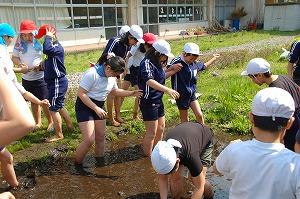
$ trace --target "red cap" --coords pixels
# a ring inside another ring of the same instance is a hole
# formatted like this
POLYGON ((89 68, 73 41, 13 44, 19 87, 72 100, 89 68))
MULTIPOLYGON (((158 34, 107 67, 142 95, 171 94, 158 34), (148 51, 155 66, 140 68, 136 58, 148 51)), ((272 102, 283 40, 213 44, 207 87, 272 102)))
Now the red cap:
POLYGON ((36 30, 36 26, 34 22, 30 20, 23 20, 20 25, 20 33, 31 33, 36 30))
POLYGON ((145 43, 152 44, 157 40, 156 36, 152 33, 145 33, 143 36, 143 41, 144 39, 145 43))
POLYGON ((50 27, 54 29, 56 34, 56 30, 52 25, 46 24, 43 25, 39 28, 38 33, 35 37, 37 39, 39 39, 46 35, 46 28, 49 28, 50 27))

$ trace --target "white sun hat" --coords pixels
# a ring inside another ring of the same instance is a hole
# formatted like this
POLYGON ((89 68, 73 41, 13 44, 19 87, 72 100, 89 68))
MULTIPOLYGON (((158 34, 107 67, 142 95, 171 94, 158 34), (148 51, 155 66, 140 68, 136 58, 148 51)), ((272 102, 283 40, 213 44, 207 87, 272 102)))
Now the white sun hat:
POLYGON ((138 42, 143 43, 144 43, 143 36, 143 31, 140 26, 136 25, 132 25, 130 28, 129 32, 132 36, 138 40, 138 42))
POLYGON ((278 117, 285 118, 290 118, 293 114, 295 110, 295 104, 293 99, 291 95, 286 91, 280 88, 274 87, 269 87, 259 91, 255 96, 252 103, 252 113, 255 115, 259 116, 272 117, 273 121, 275 121, 277 116, 278 117))
POLYGON ((253 59, 252 59, 248 62, 246 70, 241 73, 242 76, 253 75, 259 74, 262 73, 270 72, 270 65, 265 59, 261 58, 255 58, 253 59))
POLYGON ((167 41, 160 39, 161 40, 156 40, 158 41, 154 42, 152 46, 156 49, 155 50, 162 54, 163 54, 169 57, 174 57, 174 56, 171 52, 171 48, 169 43, 167 41))
POLYGON ((154 169, 157 173, 162 174, 166 174, 170 172, 174 167, 177 159, 177 155, 175 150, 174 147, 176 147, 181 148, 182 146, 179 141, 178 141, 174 139, 169 139, 166 141, 159 141, 154 148, 151 154, 151 162, 154 169))
POLYGON ((199 47, 196 43, 186 43, 184 46, 184 52, 187 53, 188 53, 196 55, 201 55, 199 47))

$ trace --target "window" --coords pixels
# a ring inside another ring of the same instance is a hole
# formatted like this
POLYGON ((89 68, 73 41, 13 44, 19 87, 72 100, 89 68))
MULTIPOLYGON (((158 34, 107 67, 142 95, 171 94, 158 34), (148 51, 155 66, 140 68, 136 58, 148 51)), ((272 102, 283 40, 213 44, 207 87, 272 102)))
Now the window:
POLYGON ((90 27, 101 27, 103 25, 102 20, 102 8, 100 7, 90 7, 88 8, 89 10, 89 17, 90 27))
POLYGON ((83 28, 88 27, 89 23, 88 25, 88 20, 87 7, 73 7, 73 12, 74 18, 73 16, 74 22, 75 29, 76 28, 83 28))
POLYGON ((105 7, 103 8, 104 10, 104 25, 107 26, 115 26, 116 24, 116 18, 115 11, 115 7, 105 7))
POLYGON ((144 0, 142 5, 143 17, 143 24, 165 23, 174 22, 187 22, 194 21, 207 20, 207 0, 159 0, 157 4, 157 0, 144 0), (155 4, 158 6, 154 7, 154 5, 155 4))

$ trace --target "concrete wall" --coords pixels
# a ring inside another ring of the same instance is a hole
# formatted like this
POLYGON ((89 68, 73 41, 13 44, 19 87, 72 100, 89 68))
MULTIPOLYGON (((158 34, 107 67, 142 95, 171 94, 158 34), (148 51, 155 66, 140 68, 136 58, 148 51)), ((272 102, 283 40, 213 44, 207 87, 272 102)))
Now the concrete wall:
POLYGON ((262 21, 264 18, 264 14, 265 0, 247 0, 249 1, 241 0, 236 0, 236 6, 237 8, 244 7, 246 12, 248 13, 246 17, 241 18, 240 23, 241 21, 241 27, 243 27, 247 26, 247 25, 250 20, 253 21, 254 19, 257 21, 262 22, 262 21))
POLYGON ((299 30, 300 28, 300 14, 299 9, 300 11, 300 5, 298 4, 293 4, 289 5, 269 5, 265 7, 264 28, 266 30, 271 30, 290 31, 299 30))
POLYGON ((78 29, 72 30, 74 29, 63 31, 59 31, 57 35, 59 40, 60 40, 62 45, 65 46, 84 45, 88 44, 92 44, 101 43, 106 41, 104 28, 92 28, 90 29, 78 29))
POLYGON ((188 29, 192 28, 196 28, 197 26, 206 27, 208 26, 208 22, 206 21, 201 22, 197 21, 199 22, 180 23, 172 24, 160 24, 159 27, 159 36, 177 35, 182 31, 186 31, 188 29))

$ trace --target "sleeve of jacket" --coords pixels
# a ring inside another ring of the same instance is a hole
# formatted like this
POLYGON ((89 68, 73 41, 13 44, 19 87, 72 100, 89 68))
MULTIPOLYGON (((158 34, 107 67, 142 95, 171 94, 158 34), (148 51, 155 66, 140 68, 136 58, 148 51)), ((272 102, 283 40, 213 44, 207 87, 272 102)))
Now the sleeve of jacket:
POLYGON ((288 61, 291 63, 296 63, 298 60, 300 56, 300 40, 298 41, 297 41, 292 44, 290 52, 288 57, 288 61))
POLYGON ((106 53, 114 52, 114 49, 116 45, 116 40, 117 39, 113 38, 109 40, 103 52, 103 54, 106 53))
POLYGON ((52 38, 49 36, 45 36, 45 40, 43 46, 43 53, 47 55, 52 57, 60 53, 61 52, 61 48, 60 50, 59 46, 54 45, 53 42, 52 38))

